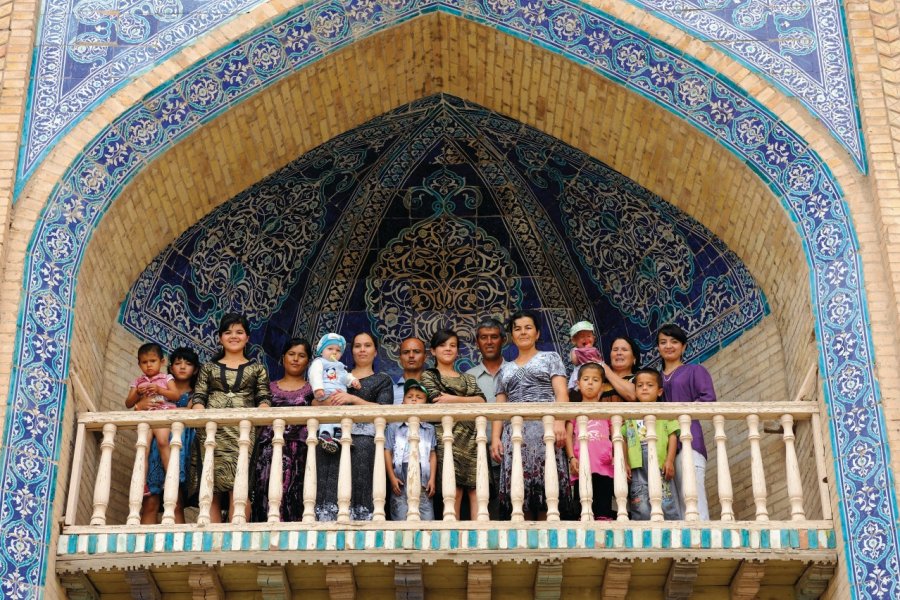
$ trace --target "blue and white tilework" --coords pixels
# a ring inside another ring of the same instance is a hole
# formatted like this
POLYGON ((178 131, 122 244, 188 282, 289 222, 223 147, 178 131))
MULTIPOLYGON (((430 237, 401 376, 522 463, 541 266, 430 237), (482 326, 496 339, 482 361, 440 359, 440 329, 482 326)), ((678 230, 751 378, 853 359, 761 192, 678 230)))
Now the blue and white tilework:
MULTIPOLYGON (((222 23, 260 4, 261 0, 44 0, 17 176, 17 193, 55 142, 116 89, 222 23)), ((822 121, 865 171, 865 159, 842 8, 839 0, 801 0, 773 5, 756 0, 631 0, 703 40, 710 40, 799 100, 822 121)), ((536 43, 568 48, 590 60, 592 44, 604 43, 589 37, 591 8, 571 0, 419 0, 415 2, 379 2, 375 0, 355 0, 326 7, 310 1, 310 22, 315 25, 297 40, 302 47, 316 38, 322 50, 356 32, 397 23, 409 17, 411 3, 419 10, 443 10, 497 23, 526 36, 537 32, 536 43)))
POLYGON ((595 323, 603 349, 618 335, 629 335, 638 342, 646 359, 655 354, 655 333, 663 323, 678 322, 692 337, 689 360, 703 360, 759 322, 768 311, 764 296, 739 258, 705 227, 650 192, 583 153, 535 129, 450 96, 433 96, 399 108, 328 142, 211 212, 155 258, 134 284, 121 311, 121 323, 141 339, 157 341, 168 349, 187 344, 210 356, 217 348, 217 318, 226 311, 246 313, 253 327, 251 342, 269 351, 268 366, 277 370, 279 348, 293 334, 315 339, 330 330, 349 338, 358 331, 373 330, 380 339, 381 369, 396 369, 400 342, 413 334, 427 340, 439 328, 452 325, 461 334, 461 370, 476 362, 474 336, 478 320, 489 314, 502 319, 521 307, 544 313, 544 346, 568 355, 568 327, 583 318, 595 323))
MULTIPOLYGON (((346 45, 387 27, 386 14, 394 22, 419 15, 426 0, 383 3, 347 6, 329 1, 312 3, 257 31, 159 87, 93 139, 65 173, 49 199, 33 232, 26 260, 13 370, 0 465, 3 488, 0 504, 0 589, 6 598, 34 597, 46 579, 51 537, 51 508, 57 473, 61 418, 66 399, 64 380, 68 374, 74 286, 87 243, 109 205, 147 163, 202 124, 280 78, 317 60, 328 50, 346 45)), ((647 98, 718 141, 764 180, 794 221, 809 262, 811 294, 832 441, 838 509, 852 598, 900 598, 898 520, 884 417, 874 373, 871 338, 858 244, 842 193, 829 169, 804 140, 731 82, 662 43, 597 11, 578 4, 565 4, 577 23, 572 43, 552 42, 548 19, 511 20, 468 14, 470 19, 538 43, 647 98)), ((468 0, 465 5, 487 16, 489 8, 468 0)))

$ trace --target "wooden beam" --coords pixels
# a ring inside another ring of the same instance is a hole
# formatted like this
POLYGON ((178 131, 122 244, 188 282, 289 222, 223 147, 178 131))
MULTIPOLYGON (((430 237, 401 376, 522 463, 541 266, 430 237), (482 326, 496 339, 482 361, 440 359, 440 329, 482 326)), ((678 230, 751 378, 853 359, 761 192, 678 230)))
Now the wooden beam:
POLYGON ((59 575, 59 580, 67 593, 67 597, 71 600, 100 600, 100 595, 85 573, 81 572, 77 573, 67 573, 59 575))
POLYGON ((602 600, 625 600, 629 590, 633 566, 633 562, 617 560, 608 560, 601 585, 600 596, 602 600))
POLYGON ((124 572, 125 577, 129 584, 131 589, 131 597, 135 600, 162 600, 162 596, 154 577, 148 569, 140 569, 136 570, 128 570, 124 572))
POLYGON ((192 600, 225 600, 225 595, 224 590, 217 572, 214 567, 200 564, 190 566, 189 570, 188 581, 192 596, 192 600))
POLYGON ((478 563, 468 565, 467 574, 467 600, 491 600, 492 588, 492 564, 486 564, 478 563))
POLYGON ((794 587, 795 591, 795 598, 798 600, 815 600, 822 596, 827 588, 835 572, 835 564, 811 563, 798 580, 794 587))
POLYGON ((422 576, 422 564, 396 564, 394 577, 396 594, 396 600, 424 600, 424 586, 422 576))
POLYGON ((355 579, 352 565, 342 564, 338 565, 328 565, 326 568, 326 582, 329 592, 329 596, 331 600, 355 600, 356 596, 356 590, 355 579))
POLYGON ((757 595, 759 591, 761 583, 765 573, 765 563, 753 561, 744 560, 739 566, 730 583, 730 600, 753 600, 757 595))
POLYGON ((558 561, 538 564, 538 566, 534 589, 534 600, 559 600, 561 597, 561 587, 563 575, 563 570, 562 563, 558 561))
POLYGON ((257 572, 257 582, 261 589, 263 600, 291 600, 292 592, 284 566, 259 566, 257 572))
POLYGON ((688 561, 674 560, 669 570, 664 589, 664 598, 667 600, 688 600, 692 594, 694 583, 696 579, 699 566, 699 561, 688 561))

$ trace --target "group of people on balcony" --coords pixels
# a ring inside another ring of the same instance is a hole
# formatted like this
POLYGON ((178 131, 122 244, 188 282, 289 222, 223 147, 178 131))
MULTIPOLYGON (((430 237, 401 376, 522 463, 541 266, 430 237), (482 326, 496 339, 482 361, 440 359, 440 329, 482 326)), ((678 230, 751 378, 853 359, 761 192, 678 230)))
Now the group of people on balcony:
MULTIPOLYGON (((716 401, 711 377, 704 367, 682 363, 687 334, 674 324, 662 327, 656 339, 664 370, 641 368, 638 345, 626 336, 613 339, 607 363, 597 348, 593 325, 584 321, 571 327, 573 373, 569 377, 558 353, 537 350, 542 322, 536 313, 525 310, 513 313, 505 327, 493 317, 479 322, 475 337, 482 361, 464 374, 456 371, 460 340, 453 330, 440 330, 429 340, 434 366, 426 369, 426 345, 414 336, 401 342, 398 358, 404 375, 395 381, 374 368, 379 342, 370 332, 357 333, 349 342, 354 367, 349 370, 339 361, 347 342, 337 334, 326 334, 314 347, 304 338, 290 338, 281 351, 284 377, 270 383, 265 367, 245 355, 250 328, 244 316, 225 314, 218 329, 221 351, 202 366, 195 352, 182 347, 172 352, 167 375, 160 374, 165 361, 160 346, 146 343, 137 352, 142 375, 134 381, 125 404, 138 410, 273 407, 520 402, 716 401), (517 351, 516 359, 506 362, 501 353, 508 334, 517 351)), ((555 422, 556 455, 559 507, 564 518, 579 518, 579 472, 590 472, 595 519, 613 519, 612 433, 608 419, 588 421, 589 469, 580 469, 578 429, 574 423, 555 422)), ((410 459, 408 423, 393 422, 387 427, 384 456, 376 456, 375 426, 361 421, 352 425, 350 517, 364 521, 373 518, 373 479, 375 460, 385 460, 390 517, 400 521, 407 516, 405 481, 410 459)), ((679 448, 677 421, 656 420, 656 445, 663 490, 662 502, 665 519, 680 519, 685 515, 679 452, 692 451, 700 519, 709 519, 704 482, 707 455, 701 425, 693 420, 691 448, 679 448)), ((316 456, 316 520, 331 521, 338 517, 338 479, 342 433, 334 423, 320 427, 316 456)), ((525 486, 523 511, 526 519, 546 518, 544 427, 540 421, 523 422, 521 455, 525 486)), ((281 521, 301 521, 308 431, 305 425, 288 425, 283 433, 283 494, 280 507, 281 521)), ((511 423, 496 421, 489 425, 490 460, 490 518, 508 519, 512 509, 511 488, 513 455, 511 423)), ((475 423, 461 420, 453 425, 453 459, 456 487, 454 511, 458 519, 477 513, 475 423)), ((422 423, 419 431, 420 515, 423 520, 442 514, 439 466, 444 463, 441 424, 422 423)), ((621 428, 626 445, 626 469, 629 480, 628 508, 631 519, 649 519, 646 428, 641 420, 627 420, 621 428)), ((225 425, 216 432, 214 485, 210 516, 213 522, 234 514, 233 493, 239 450, 239 428, 225 425)), ((247 520, 266 521, 274 435, 271 426, 253 431, 247 520)), ((169 452, 169 429, 155 427, 149 457, 148 478, 141 518, 143 523, 156 523, 169 452)), ((198 492, 205 431, 185 430, 176 521, 183 522, 183 506, 198 492)))

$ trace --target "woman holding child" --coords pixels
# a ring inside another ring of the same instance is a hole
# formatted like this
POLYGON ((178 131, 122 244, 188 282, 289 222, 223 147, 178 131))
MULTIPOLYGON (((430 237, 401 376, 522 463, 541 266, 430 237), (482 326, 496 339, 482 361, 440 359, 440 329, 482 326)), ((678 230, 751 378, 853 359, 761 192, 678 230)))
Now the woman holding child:
MULTIPOLYGON (((320 400, 312 399, 312 406, 373 405, 393 405, 393 382, 387 374, 374 372, 374 362, 378 349, 377 340, 368 332, 361 332, 352 337, 351 348, 354 366, 350 373, 360 382, 360 388, 336 392, 320 400)), ((374 427, 373 423, 354 423, 352 428, 351 465, 352 490, 350 512, 352 520, 371 520, 374 511, 373 496, 373 473, 375 457, 374 427)), ((320 444, 316 449, 317 475, 316 519, 320 521, 335 521, 338 513, 337 492, 341 448, 337 453, 327 453, 320 444)))
MULTIPOLYGON (((504 363, 498 375, 496 389, 496 402, 568 402, 566 370, 558 353, 538 351, 537 345, 540 335, 541 320, 535 312, 525 310, 514 313, 509 320, 508 330, 519 353, 515 360, 504 363)), ((543 424, 538 420, 527 420, 523 424, 522 460, 525 484, 524 510, 526 520, 546 520, 547 507, 544 480, 545 451, 543 424)), ((501 508, 508 515, 511 511, 512 434, 510 423, 494 421, 492 432, 491 453, 494 459, 501 462, 500 497, 501 508)), ((556 464, 558 473, 560 506, 570 504, 571 489, 568 483, 568 471, 564 449, 566 434, 564 421, 557 420, 554 429, 556 440, 556 464)))
MULTIPOLYGON (((282 349, 280 361, 284 369, 284 377, 269 384, 273 407, 292 407, 309 406, 312 394, 311 387, 305 377, 311 354, 311 348, 307 339, 296 337, 287 341, 282 349)), ((287 426, 284 431, 283 466, 283 492, 280 511, 281 522, 301 521, 303 511, 303 480, 305 472, 307 427, 299 424, 287 426)), ((268 493, 274 434, 272 427, 263 427, 258 431, 250 483, 251 493, 252 518, 253 522, 266 522, 268 514, 268 493)))

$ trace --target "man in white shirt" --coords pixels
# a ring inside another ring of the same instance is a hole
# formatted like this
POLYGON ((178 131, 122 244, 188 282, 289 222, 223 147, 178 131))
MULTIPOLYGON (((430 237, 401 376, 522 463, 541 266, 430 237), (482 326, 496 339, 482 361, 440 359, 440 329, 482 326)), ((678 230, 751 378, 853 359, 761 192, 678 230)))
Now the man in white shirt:
POLYGON ((402 404, 404 395, 404 385, 407 379, 413 379, 420 380, 422 374, 426 357, 425 348, 425 343, 421 340, 415 337, 409 337, 401 342, 399 350, 399 358, 398 363, 403 371, 402 376, 394 382, 394 405, 402 404))
MULTIPOLYGON (((480 363, 466 372, 474 377, 479 387, 485 395, 487 402, 491 403, 495 402, 495 384, 501 368, 505 361, 501 353, 506 337, 502 324, 496 318, 488 317, 480 322, 476 330, 476 343, 482 358, 480 363)), ((492 520, 497 520, 499 516, 498 496, 499 486, 500 464, 490 459, 490 489, 489 512, 492 520)))

